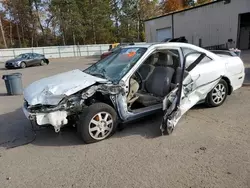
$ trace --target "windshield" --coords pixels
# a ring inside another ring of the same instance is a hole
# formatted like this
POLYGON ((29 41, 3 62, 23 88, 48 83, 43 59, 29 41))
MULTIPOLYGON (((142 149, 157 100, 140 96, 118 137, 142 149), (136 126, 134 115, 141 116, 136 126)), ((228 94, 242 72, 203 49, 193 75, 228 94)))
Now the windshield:
POLYGON ((17 59, 21 58, 25 58, 29 55, 25 54, 21 54, 16 57, 17 59))
POLYGON ((132 47, 130 48, 121 48, 120 50, 116 51, 110 55, 103 59, 99 61, 84 71, 85 72, 94 76, 96 76, 107 79, 113 82, 119 82, 122 77, 130 70, 143 55, 147 50, 147 48, 132 47))

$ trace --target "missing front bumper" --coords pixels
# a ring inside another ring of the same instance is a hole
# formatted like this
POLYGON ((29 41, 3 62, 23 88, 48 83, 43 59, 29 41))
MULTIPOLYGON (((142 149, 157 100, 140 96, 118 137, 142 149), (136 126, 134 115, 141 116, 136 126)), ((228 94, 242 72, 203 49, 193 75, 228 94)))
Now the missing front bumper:
POLYGON ((64 125, 68 124, 68 118, 67 120, 68 113, 65 111, 58 111, 47 113, 32 113, 28 112, 28 110, 24 107, 22 108, 25 115, 30 121, 35 121, 37 125, 41 126, 43 125, 47 125, 49 124, 53 126, 55 130, 55 132, 59 132, 61 127, 64 125))

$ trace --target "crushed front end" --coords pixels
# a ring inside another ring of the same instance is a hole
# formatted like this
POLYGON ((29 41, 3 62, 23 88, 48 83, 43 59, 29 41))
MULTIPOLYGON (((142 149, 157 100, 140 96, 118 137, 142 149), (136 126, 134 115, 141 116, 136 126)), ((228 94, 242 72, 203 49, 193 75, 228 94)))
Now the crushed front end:
POLYGON ((81 97, 79 93, 70 97, 66 97, 57 105, 44 105, 40 104, 34 105, 29 105, 27 101, 25 99, 23 107, 23 111, 25 115, 29 120, 34 122, 38 125, 40 126, 47 125, 49 124, 53 126, 55 130, 55 132, 59 132, 61 127, 68 124, 69 118, 71 116, 73 116, 78 113, 82 111, 82 109, 86 106, 84 105, 84 101, 81 97))

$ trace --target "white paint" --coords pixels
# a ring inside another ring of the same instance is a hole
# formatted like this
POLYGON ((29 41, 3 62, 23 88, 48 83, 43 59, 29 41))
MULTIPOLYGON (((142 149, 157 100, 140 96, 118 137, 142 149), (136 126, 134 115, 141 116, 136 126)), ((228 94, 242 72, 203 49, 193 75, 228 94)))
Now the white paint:
POLYGON ((24 114, 28 120, 29 118, 30 120, 30 115, 31 115, 26 109, 23 105, 22 109, 24 113, 24 114))
MULTIPOLYGON (((191 44, 183 43, 161 43, 148 46, 147 44, 144 46, 148 48, 147 52, 140 59, 137 63, 122 79, 125 84, 138 68, 152 53, 158 49, 164 50, 165 49, 170 49, 187 48, 191 51, 195 51, 204 53, 212 60, 208 61, 201 61, 194 69, 190 71, 188 75, 183 82, 184 85, 182 93, 182 96, 186 96, 181 100, 180 109, 180 113, 177 113, 178 117, 174 117, 171 123, 175 126, 179 120, 186 112, 200 101, 206 98, 207 95, 212 89, 220 80, 220 78, 224 76, 229 79, 232 87, 233 91, 241 87, 243 83, 245 74, 244 71, 244 65, 242 61, 239 57, 231 57, 229 56, 225 57, 221 57, 207 50, 191 44)), ((175 99, 176 95, 173 93, 177 91, 175 89, 167 96, 163 102, 163 111, 166 107, 166 98, 170 101, 177 100, 175 99)), ((121 106, 119 110, 124 112, 126 115, 127 106, 123 105, 125 106, 121 106)))
MULTIPOLYGON (((203 62, 196 66, 188 75, 183 82, 184 85, 182 93, 183 98, 182 98, 180 106, 180 111, 172 121, 175 126, 183 114, 185 113, 198 102, 206 97, 207 95, 218 82, 222 76, 228 77, 234 91, 242 86, 245 74, 244 71, 244 65, 239 57, 221 57, 211 52, 193 45, 184 43, 161 43, 152 45, 145 44, 144 47, 148 48, 147 52, 142 57, 122 79, 121 82, 126 83, 126 81, 130 76, 134 74, 137 69, 151 53, 158 49, 170 49, 189 48, 196 51, 205 53, 211 60, 203 62)), ((63 73, 37 81, 26 88, 24 92, 24 97, 30 105, 42 104, 57 105, 65 96, 69 96, 80 90, 81 90, 90 86, 97 82, 105 83, 107 80, 89 75, 79 70, 74 70, 64 73, 63 73)), ((62 125, 67 124, 67 111, 58 111, 50 113, 45 113, 29 114, 24 108, 24 114, 29 118, 31 114, 36 117, 38 125, 51 124, 54 126, 56 131, 58 131, 62 125)), ((126 99, 126 95, 123 96, 121 92, 117 97, 118 105, 118 112, 123 115, 122 119, 126 120, 128 117, 132 117, 134 114, 128 111, 126 99)), ((124 89, 127 85, 123 85, 124 89)), ((143 48, 143 45, 139 46, 143 48)))
POLYGON ((101 78, 96 77, 85 73, 80 70, 76 69, 71 71, 59 74, 39 80, 29 85, 24 91, 24 99, 31 105, 41 104, 46 105, 46 104, 53 105, 57 105, 65 96, 69 96, 75 93, 96 83, 97 82, 106 82, 106 80, 101 78))
POLYGON ((170 28, 172 27, 172 23, 171 16, 167 16, 159 18, 158 17, 157 21, 155 20, 150 20, 145 22, 145 27, 146 41, 149 42, 157 42, 157 31, 156 31, 157 29, 166 28, 170 28))
MULTIPOLYGON (((238 31, 238 15, 244 13, 250 12, 250 0, 231 0, 231 3, 225 5, 223 1, 219 2, 193 9, 173 14, 174 22, 174 37, 186 36, 187 40, 191 43, 198 45, 199 43, 199 39, 202 39, 203 46, 208 46, 224 44, 228 43, 228 39, 233 39, 233 43, 232 46, 235 47, 237 39, 238 31)), ((156 34, 156 30, 161 28, 168 27, 173 27, 171 20, 172 20, 172 15, 169 15, 162 17, 151 20, 145 22, 145 28, 146 38, 148 42, 155 42, 156 34)))

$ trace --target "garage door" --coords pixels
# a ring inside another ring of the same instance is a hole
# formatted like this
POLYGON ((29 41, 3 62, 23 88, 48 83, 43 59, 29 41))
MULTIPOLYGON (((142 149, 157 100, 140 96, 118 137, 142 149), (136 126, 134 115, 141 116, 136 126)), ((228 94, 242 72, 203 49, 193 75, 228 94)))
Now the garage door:
POLYGON ((167 38, 172 38, 172 31, 171 27, 167 27, 169 28, 157 29, 156 31, 157 37, 156 35, 157 39, 156 37, 157 42, 160 42, 167 38))

